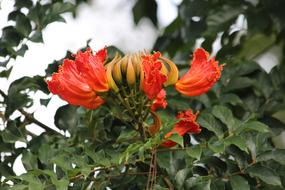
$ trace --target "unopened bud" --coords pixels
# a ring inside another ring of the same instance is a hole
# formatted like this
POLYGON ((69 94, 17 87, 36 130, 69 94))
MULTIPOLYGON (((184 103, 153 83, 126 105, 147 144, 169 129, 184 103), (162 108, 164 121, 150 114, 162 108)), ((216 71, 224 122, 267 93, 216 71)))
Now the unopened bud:
POLYGON ((115 57, 111 62, 106 65, 106 73, 108 82, 109 88, 116 92, 120 91, 119 90, 119 89, 116 84, 113 78, 112 73, 113 67, 117 60, 115 57))
POLYGON ((167 64, 169 68, 168 67, 167 80, 164 84, 166 86, 172 85, 176 83, 177 82, 179 73, 177 68, 175 64, 173 62, 166 58, 161 56, 160 59, 167 64))
POLYGON ((112 74, 113 74, 113 78, 117 84, 122 84, 122 79, 121 64, 121 60, 120 60, 114 64, 112 74))
POLYGON ((135 71, 136 75, 139 76, 140 74, 141 66, 140 68, 141 62, 141 58, 139 53, 137 53, 132 56, 132 61, 135 71))
POLYGON ((133 86, 135 84, 136 80, 136 75, 132 61, 132 57, 130 56, 128 60, 126 75, 127 82, 129 86, 133 86))
POLYGON ((125 74, 127 69, 128 59, 129 59, 129 55, 128 54, 124 56, 121 60, 120 66, 121 70, 122 73, 125 74))

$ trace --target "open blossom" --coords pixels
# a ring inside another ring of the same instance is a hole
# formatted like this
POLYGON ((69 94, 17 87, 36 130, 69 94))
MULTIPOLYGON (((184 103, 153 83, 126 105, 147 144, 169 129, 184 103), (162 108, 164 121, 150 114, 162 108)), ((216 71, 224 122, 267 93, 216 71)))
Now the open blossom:
MULTIPOLYGON (((196 120, 198 113, 194 114, 193 114, 192 110, 186 110, 188 111, 181 112, 180 111, 176 117, 176 118, 181 120, 179 122, 175 124, 174 128, 170 132, 165 135, 165 139, 169 138, 175 131, 178 135, 183 136, 187 133, 192 133, 196 134, 200 133, 201 129, 199 125, 196 121, 196 120)), ((176 143, 170 140, 164 141, 161 145, 165 147, 171 147, 176 145, 176 143)))
POLYGON ((220 77, 221 75, 221 70, 223 69, 223 65, 219 66, 217 60, 216 62, 214 57, 209 60, 208 61, 209 55, 209 53, 202 48, 199 48, 195 50, 191 67, 189 70, 181 79, 176 82, 175 87, 177 91, 186 96, 198 96, 208 91, 216 82, 220 77))
POLYGON ((77 67, 78 70, 83 78, 85 78, 86 83, 96 92, 105 92, 109 90, 109 85, 108 87, 106 72, 104 66, 104 62, 107 56, 107 52, 106 48, 104 48, 100 50, 94 55, 92 55, 92 50, 89 48, 84 52, 79 51, 75 57, 75 63, 77 67))
POLYGON ((88 49, 84 52, 79 51, 75 56, 75 60, 71 60, 65 59, 62 66, 59 67, 59 71, 53 74, 51 80, 47 80, 48 87, 51 92, 58 95, 69 103, 73 105, 78 105, 83 106, 89 109, 94 109, 98 107, 105 101, 95 93, 100 92, 105 92, 109 90, 104 65, 104 61, 106 57, 106 49, 104 48, 93 55, 90 49, 88 49))
POLYGON ((144 78, 142 86, 143 91, 144 91, 148 98, 152 100, 153 99, 157 97, 163 86, 163 83, 167 81, 167 77, 161 72, 162 64, 158 59, 161 55, 159 52, 157 52, 152 55, 151 54, 143 55, 142 58, 142 62, 144 73, 144 78))
POLYGON ((162 108, 165 109, 167 105, 167 101, 165 100, 166 96, 166 91, 163 89, 161 89, 161 90, 154 101, 152 105, 151 110, 154 111, 158 109, 158 108, 162 108))

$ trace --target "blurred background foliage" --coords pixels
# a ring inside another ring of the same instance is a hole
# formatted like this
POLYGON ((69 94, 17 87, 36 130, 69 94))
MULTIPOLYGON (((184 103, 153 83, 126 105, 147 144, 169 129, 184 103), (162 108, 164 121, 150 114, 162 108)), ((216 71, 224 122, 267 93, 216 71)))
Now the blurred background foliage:
MULTIPOLYGON (((43 189, 47 190, 82 189, 144 189, 147 185, 153 145, 159 143, 164 133, 171 128, 175 116, 178 111, 190 108, 200 112, 198 121, 203 131, 197 136, 187 135, 182 139, 176 139, 185 148, 158 149, 156 153, 157 168, 155 189, 231 190, 255 190, 260 189, 281 190, 285 188, 285 152, 281 134, 285 129, 285 78, 284 57, 278 55, 278 64, 266 71, 257 62, 269 52, 284 55, 285 24, 284 0, 185 0, 179 5, 177 18, 165 28, 159 29, 161 33, 154 45, 153 49, 171 57, 182 72, 188 71, 191 52, 199 45, 216 55, 216 59, 226 64, 222 77, 212 90, 200 97, 190 98, 182 96, 169 87, 167 91, 168 108, 159 112, 164 123, 160 134, 144 143, 137 140, 137 134, 130 130, 128 126, 117 119, 109 107, 105 106, 93 111, 68 105, 60 107, 55 114, 55 124, 62 133, 52 129, 34 118, 27 110, 33 103, 31 92, 42 91, 45 95, 49 93, 44 79, 56 71, 62 60, 55 61, 47 67, 45 76, 24 77, 15 81, 10 85, 7 93, 0 91, 0 118, 1 122, 0 141, 1 158, 0 163, 0 189, 28 190, 43 189), (22 162, 27 172, 17 177, 13 169, 13 165, 18 155, 22 155, 22 162), (25 126, 34 122, 46 131, 39 136, 27 130, 25 126), (26 143, 27 148, 15 148, 15 143, 19 141, 26 143), (16 112, 20 113, 18 117, 12 119, 11 115, 16 112)), ((15 0, 14 10, 9 15, 8 19, 14 23, 2 29, 2 35, 0 41, 0 55, 4 60, 0 64, 3 69, 0 73, 0 77, 8 78, 13 67, 7 68, 7 63, 18 56, 24 56, 28 48, 27 41, 42 43, 42 30, 50 23, 64 20, 61 13, 70 12, 76 17, 77 6, 81 3, 89 3, 83 0, 76 0, 71 3, 63 0, 53 0, 42 3, 29 0, 15 0), (22 8, 27 8, 29 12, 23 13, 22 8)), ((153 0, 136 0, 132 9, 135 23, 139 23, 142 18, 148 18, 158 29, 157 14, 157 3, 153 0)), ((117 48, 109 46, 110 57, 117 48)), ((42 99, 41 104, 47 106, 49 99, 42 99)), ((71 52, 67 52, 66 57, 70 57, 71 52)))

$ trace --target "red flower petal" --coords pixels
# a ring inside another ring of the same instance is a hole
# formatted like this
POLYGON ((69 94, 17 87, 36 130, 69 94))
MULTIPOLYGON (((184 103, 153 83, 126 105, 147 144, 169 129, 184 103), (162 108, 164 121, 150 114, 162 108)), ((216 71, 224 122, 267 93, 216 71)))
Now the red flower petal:
POLYGON ((79 72, 81 72, 82 76, 86 79, 86 81, 91 88, 96 92, 105 92, 109 90, 109 87, 107 81, 107 77, 105 72, 104 63, 106 56, 106 48, 105 48, 101 50, 100 50, 94 55, 92 54, 91 49, 88 49, 84 52, 79 51, 76 56, 75 58, 75 62, 79 72))
MULTIPOLYGON (((48 87, 50 91, 54 94, 58 94, 61 98, 65 100, 69 103, 73 105, 80 105, 85 107, 89 109, 95 109, 105 102, 104 100, 98 96, 95 92, 104 89, 105 92, 108 88, 107 80, 103 81, 106 77, 105 70, 103 64, 105 57, 96 55, 92 56, 90 48, 85 52, 79 52, 75 57, 75 61, 66 59, 60 67, 58 73, 53 73, 51 80, 47 81, 48 87), (89 72, 91 68, 94 73, 89 72), (91 80, 91 76, 93 77, 91 80)), ((100 50, 100 55, 102 54, 100 50)))
POLYGON ((162 146, 168 148, 170 148, 176 145, 177 143, 173 141, 169 140, 166 141, 160 144, 162 146))
POLYGON ((166 97, 166 91, 163 89, 161 89, 161 90, 154 101, 152 105, 151 110, 154 111, 158 109, 158 108, 162 108, 165 109, 167 105, 167 103, 165 99, 166 97))
POLYGON ((142 86, 143 90, 149 99, 153 99, 156 98, 160 91, 161 91, 163 83, 167 80, 167 77, 163 74, 161 73, 162 63, 157 59, 160 57, 160 53, 158 52, 157 51, 154 55, 149 54, 142 56, 142 61, 144 73, 144 77, 143 84, 142 86))
POLYGON ((222 69, 223 69, 223 65, 219 66, 217 61, 215 61, 215 57, 209 60, 208 61, 209 53, 202 48, 198 48, 194 53, 194 56, 191 67, 187 73, 179 80, 177 82, 175 85, 176 90, 182 94, 186 96, 198 96, 208 91, 216 82, 216 81, 220 78, 222 69))
MULTIPOLYGON (((174 132, 178 133, 180 136, 184 136, 187 133, 192 133, 196 134, 200 133, 201 129, 199 125, 196 121, 196 120, 198 113, 194 114, 193 114, 192 110, 186 110, 188 111, 181 112, 180 111, 176 117, 178 119, 182 119, 177 123, 175 124, 174 128, 170 132, 166 134, 164 138, 166 139, 170 137, 174 132)), ((172 147, 176 145, 176 143, 170 140, 167 140, 161 144, 161 146, 168 147, 172 147)))

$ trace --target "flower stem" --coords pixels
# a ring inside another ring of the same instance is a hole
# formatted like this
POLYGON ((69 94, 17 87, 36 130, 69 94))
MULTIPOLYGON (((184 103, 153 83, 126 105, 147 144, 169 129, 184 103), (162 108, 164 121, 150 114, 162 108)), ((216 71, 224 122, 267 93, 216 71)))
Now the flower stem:
POLYGON ((141 122, 140 120, 138 123, 138 130, 140 134, 141 138, 142 141, 145 142, 146 138, 145 130, 143 124, 142 120, 141 122))

